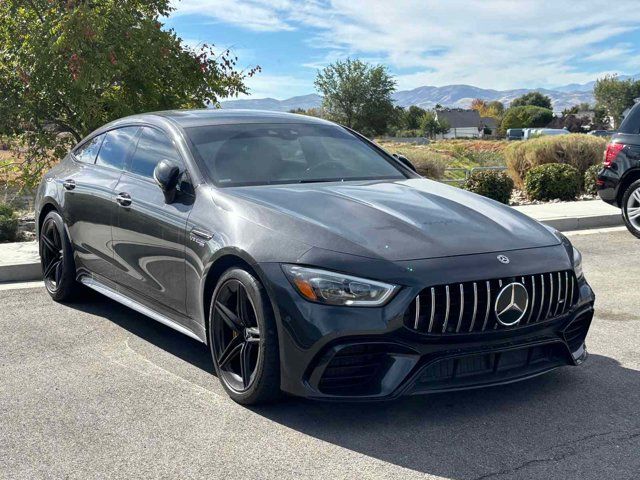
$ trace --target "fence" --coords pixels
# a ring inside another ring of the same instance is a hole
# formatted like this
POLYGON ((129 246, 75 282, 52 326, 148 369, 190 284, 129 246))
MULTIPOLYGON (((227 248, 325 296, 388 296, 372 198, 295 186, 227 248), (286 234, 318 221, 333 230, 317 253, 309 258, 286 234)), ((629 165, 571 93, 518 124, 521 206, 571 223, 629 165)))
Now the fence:
POLYGON ((470 175, 477 171, 490 170, 501 171, 505 171, 507 167, 501 166, 485 166, 483 167, 475 167, 470 169, 464 168, 445 168, 444 175, 441 181, 450 184, 461 185, 468 179, 470 175))

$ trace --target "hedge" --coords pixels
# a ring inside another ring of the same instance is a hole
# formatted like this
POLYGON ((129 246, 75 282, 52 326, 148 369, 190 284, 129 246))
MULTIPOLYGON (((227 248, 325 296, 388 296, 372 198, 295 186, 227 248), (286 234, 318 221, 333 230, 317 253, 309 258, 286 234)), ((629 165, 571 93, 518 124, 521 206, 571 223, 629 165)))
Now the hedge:
POLYGON ((552 163, 534 167, 526 174, 525 183, 525 190, 529 199, 542 201, 555 199, 566 200, 574 200, 580 191, 581 177, 578 169, 570 165, 564 164, 552 163))
POLYGON ((594 165, 589 167, 585 173, 583 179, 583 189, 584 193, 591 195, 597 195, 597 184, 596 184, 598 173, 601 171, 602 167, 601 165, 594 165))
POLYGON ((505 204, 508 204, 514 187, 514 182, 505 172, 493 170, 480 170, 471 174, 464 183, 463 188, 505 204))
POLYGON ((582 134, 570 134, 557 136, 544 136, 525 141, 515 142, 504 150, 505 160, 510 176, 521 190, 524 186, 526 175, 531 169, 540 165, 552 163, 568 164, 576 168, 581 178, 590 166, 601 163, 607 140, 598 137, 582 134))
POLYGON ((17 240, 18 234, 18 218, 13 208, 5 204, 0 204, 0 242, 12 242, 17 240))

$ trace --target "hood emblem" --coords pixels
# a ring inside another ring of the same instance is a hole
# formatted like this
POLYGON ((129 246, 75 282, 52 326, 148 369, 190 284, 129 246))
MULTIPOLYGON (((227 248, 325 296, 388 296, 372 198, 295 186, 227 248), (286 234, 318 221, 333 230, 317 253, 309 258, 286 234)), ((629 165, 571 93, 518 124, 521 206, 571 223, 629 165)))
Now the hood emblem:
POLYGON ((502 326, 513 326, 519 323, 524 316, 528 306, 529 298, 527 290, 522 283, 514 282, 504 286, 497 296, 494 309, 496 314, 497 320, 502 326))
POLYGON ((498 255, 497 258, 501 263, 506 264, 510 263, 510 259, 505 255, 498 255))

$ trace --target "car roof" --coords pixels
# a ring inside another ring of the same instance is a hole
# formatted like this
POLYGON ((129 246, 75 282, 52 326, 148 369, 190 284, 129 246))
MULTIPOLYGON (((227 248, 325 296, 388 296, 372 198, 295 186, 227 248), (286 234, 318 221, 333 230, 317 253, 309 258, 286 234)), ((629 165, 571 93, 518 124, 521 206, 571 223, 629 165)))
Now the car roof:
POLYGON ((160 117, 167 119, 183 128, 214 125, 235 124, 283 123, 335 125, 331 122, 315 117, 304 115, 272 111, 250 110, 240 110, 205 108, 206 109, 183 110, 172 110, 148 113, 124 118, 119 121, 130 119, 145 120, 152 123, 160 117))

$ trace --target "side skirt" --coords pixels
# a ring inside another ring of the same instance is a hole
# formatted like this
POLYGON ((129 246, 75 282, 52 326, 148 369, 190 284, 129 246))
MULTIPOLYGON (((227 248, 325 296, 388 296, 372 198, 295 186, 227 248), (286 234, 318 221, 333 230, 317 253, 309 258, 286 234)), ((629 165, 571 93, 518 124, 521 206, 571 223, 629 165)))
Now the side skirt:
POLYGON ((163 315, 136 301, 129 298, 107 286, 88 276, 83 276, 78 279, 82 284, 115 301, 163 324, 173 329, 198 341, 204 343, 203 340, 190 330, 163 315))

